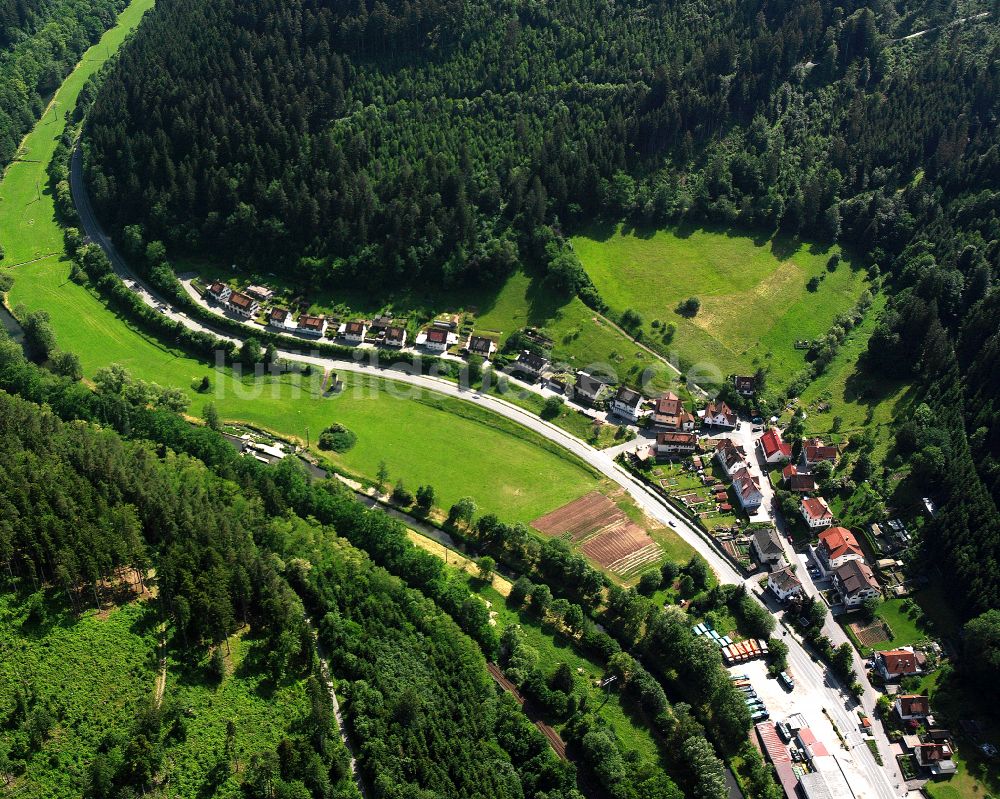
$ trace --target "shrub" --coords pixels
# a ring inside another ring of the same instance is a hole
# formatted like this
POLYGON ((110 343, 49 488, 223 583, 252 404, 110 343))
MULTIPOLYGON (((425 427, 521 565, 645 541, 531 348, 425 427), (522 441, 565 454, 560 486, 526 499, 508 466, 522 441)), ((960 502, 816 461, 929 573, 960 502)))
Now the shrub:
POLYGON ((356 444, 357 438, 353 432, 341 424, 335 423, 321 431, 318 444, 320 449, 333 451, 342 453, 348 451, 356 444))
POLYGON ((677 313, 684 317, 691 318, 697 315, 701 305, 699 297, 691 297, 679 304, 677 308, 677 313))

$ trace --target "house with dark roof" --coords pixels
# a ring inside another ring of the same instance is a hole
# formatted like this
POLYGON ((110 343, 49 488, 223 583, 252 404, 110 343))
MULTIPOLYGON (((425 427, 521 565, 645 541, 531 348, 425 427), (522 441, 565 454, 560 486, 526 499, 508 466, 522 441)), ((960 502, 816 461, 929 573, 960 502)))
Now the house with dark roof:
POLYGON ((344 339, 350 343, 359 344, 363 342, 368 334, 369 328, 368 322, 364 320, 351 320, 345 323, 342 333, 344 339))
POLYGON ((297 326, 291 312, 285 308, 273 307, 268 314, 268 326, 278 330, 294 330, 297 326))
POLYGON ((799 465, 800 472, 809 472, 819 463, 824 461, 835 464, 839 456, 839 451, 836 446, 826 445, 820 438, 811 438, 803 441, 799 465))
POLYGON ((918 765, 922 768, 928 770, 933 776, 949 776, 957 772, 957 767, 953 759, 953 751, 949 745, 941 743, 921 743, 913 748, 913 753, 918 765))
POLYGON ((610 409, 612 413, 634 424, 638 419, 644 403, 644 400, 641 394, 623 385, 619 387, 615 395, 610 404, 610 409))
POLYGON ((828 528, 818 535, 818 544, 815 549, 821 566, 825 572, 835 570, 849 560, 864 560, 864 554, 857 539, 851 531, 843 527, 838 526, 828 528))
POLYGON ((930 714, 929 698, 922 695, 903 694, 897 695, 894 707, 900 719, 905 721, 926 719, 930 714))
POLYGON ((381 314, 372 319, 370 327, 371 331, 375 333, 380 333, 385 331, 395 323, 392 317, 386 314, 381 314))
POLYGON ((795 576, 790 567, 786 567, 774 570, 768 576, 768 587, 782 602, 786 602, 793 596, 802 594, 803 588, 801 581, 795 576))
POLYGON ((588 404, 596 404, 607 385, 599 379, 583 371, 577 372, 575 383, 573 387, 573 397, 578 401, 588 404))
POLYGON ((656 454, 660 456, 681 455, 691 454, 696 450, 698 439, 696 433, 680 431, 659 431, 656 437, 656 454))
POLYGON ((654 429, 658 430, 691 432, 695 429, 696 418, 686 409, 678 396, 669 390, 654 401, 652 420, 654 429))
POLYGON ((738 416, 725 402, 720 400, 711 402, 706 406, 701 415, 704 424, 711 426, 733 429, 738 426, 738 416))
POLYGON ((511 367, 513 370, 528 376, 534 379, 538 379, 549 364, 548 360, 542 356, 529 350, 523 350, 511 367))
POLYGON ((826 501, 820 497, 814 498, 806 498, 801 501, 800 508, 801 515, 808 526, 812 529, 828 527, 833 524, 833 515, 826 501))
POLYGON ((881 597, 881 589, 868 565, 862 561, 854 560, 849 560, 833 572, 833 587, 840 595, 842 603, 849 608, 860 606, 867 599, 873 597, 881 597))
POLYGON ((759 563, 766 566, 781 562, 784 558, 784 550, 779 536, 776 529, 772 527, 761 527, 754 531, 752 538, 751 546, 759 563))
POLYGON ((793 464, 788 464, 782 470, 782 484, 790 491, 796 493, 809 493, 816 490, 816 485, 814 480, 810 474, 799 474, 797 467, 793 464))
POLYGON ((922 674, 926 663, 926 659, 922 652, 917 652, 911 645, 891 650, 877 652, 875 656, 875 666, 886 682, 891 682, 906 676, 922 674))
POLYGON ((748 397, 752 397, 756 391, 756 381, 754 376, 738 375, 734 375, 733 380, 734 386, 736 390, 741 396, 748 397))
POLYGON ((407 339, 407 332, 405 326, 390 325, 385 330, 384 342, 386 346, 401 348, 405 346, 407 339))
POLYGON ((770 464, 778 463, 790 459, 792 452, 791 445, 783 441, 780 431, 776 428, 770 428, 757 440, 757 445, 765 461, 770 464))
POLYGON ((259 310, 260 306, 258 301, 245 294, 238 292, 232 292, 228 299, 228 305, 231 310, 237 314, 246 318, 253 318, 259 310))
POLYGON ((480 356, 488 360, 496 350, 496 342, 489 338, 472 334, 469 338, 466 347, 468 353, 480 356))
POLYGON ((449 333, 447 328, 443 327, 432 327, 425 332, 424 345, 427 349, 438 352, 444 352, 448 349, 449 343, 449 333))
POLYGON ((303 335, 315 338, 322 338, 326 333, 328 326, 328 322, 325 316, 317 316, 305 314, 301 314, 298 321, 298 330, 303 335))
POLYGON ((206 293, 209 298, 221 304, 228 302, 232 292, 230 287, 220 281, 215 281, 207 287, 206 293))

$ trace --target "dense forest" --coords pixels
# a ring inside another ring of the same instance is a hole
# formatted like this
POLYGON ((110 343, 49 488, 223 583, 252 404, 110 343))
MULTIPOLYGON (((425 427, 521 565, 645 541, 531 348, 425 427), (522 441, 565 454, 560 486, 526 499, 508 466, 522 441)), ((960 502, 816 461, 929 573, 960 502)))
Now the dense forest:
POLYGON ((116 16, 126 4, 125 0, 0 0, 0 168, 5 167, 14 157, 22 137, 41 115, 50 97, 73 68, 86 48, 93 44, 114 22, 116 16))
POLYGON ((135 224, 176 252, 198 249, 263 265, 279 263, 304 283, 377 287, 419 280, 450 284, 495 280, 520 263, 545 273, 552 286, 601 304, 562 237, 574 224, 603 216, 641 223, 707 222, 796 234, 849 247, 893 295, 862 366, 926 386, 931 417, 900 421, 896 439, 911 493, 932 494, 940 509, 924 540, 928 556, 962 577, 957 603, 966 616, 1000 606, 1000 425, 996 406, 1000 177, 1000 30, 994 8, 967 2, 842 3, 822 0, 802 4, 733 0, 708 11, 696 3, 610 3, 364 2, 344 7, 322 2, 162 2, 112 72, 93 106, 88 133, 90 185, 103 216, 117 226, 135 224))

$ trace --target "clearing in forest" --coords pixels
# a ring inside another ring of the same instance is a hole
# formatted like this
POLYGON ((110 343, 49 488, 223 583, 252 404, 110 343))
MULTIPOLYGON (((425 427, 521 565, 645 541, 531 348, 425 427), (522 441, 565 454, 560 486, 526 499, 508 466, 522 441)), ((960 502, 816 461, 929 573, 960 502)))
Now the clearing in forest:
POLYGON ((838 248, 804 244, 777 236, 765 239, 725 231, 676 229, 640 230, 594 225, 572 240, 583 266, 614 315, 632 308, 642 316, 644 341, 664 352, 676 351, 684 366, 699 363, 715 364, 723 376, 735 372, 752 373, 758 367, 770 368, 772 382, 784 384, 805 365, 805 352, 792 346, 797 339, 811 340, 826 335, 836 315, 852 308, 865 287, 864 272, 853 270, 847 260, 830 262, 833 256, 840 256, 838 248), (682 317, 675 309, 690 296, 700 299, 700 310, 691 318, 682 317), (677 326, 673 336, 664 334, 668 323, 677 326))

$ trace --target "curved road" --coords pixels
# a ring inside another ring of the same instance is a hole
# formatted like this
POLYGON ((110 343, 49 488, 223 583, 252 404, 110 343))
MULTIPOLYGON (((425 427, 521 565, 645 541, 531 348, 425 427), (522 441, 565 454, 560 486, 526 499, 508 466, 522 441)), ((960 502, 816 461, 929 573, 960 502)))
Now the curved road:
MULTIPOLYGON (((279 357, 326 369, 373 375, 477 404, 528 428, 570 452, 601 474, 621 486, 644 512, 662 524, 673 529, 705 559, 723 583, 746 583, 756 589, 756 582, 745 581, 741 574, 709 544, 701 532, 642 483, 627 472, 607 455, 558 427, 506 400, 468 390, 446 380, 359 362, 305 354, 294 349, 278 349, 279 357)), ((789 647, 789 667, 796 679, 796 692, 812 698, 811 703, 826 709, 844 735, 857 729, 857 716, 826 667, 813 659, 793 636, 788 635, 785 639, 789 647)), ((71 191, 84 233, 105 250, 117 274, 142 286, 151 305, 170 304, 131 270, 99 223, 92 208, 83 177, 81 152, 77 145, 72 158, 70 179, 71 191)), ((851 784, 857 799, 896 799, 905 794, 895 774, 879 766, 865 744, 855 741, 846 757, 851 759, 863 784, 851 784)), ((175 310, 168 310, 167 315, 190 329, 202 331, 239 343, 240 339, 214 329, 175 310)), ((759 592, 751 590, 751 594, 760 600, 759 592)))

